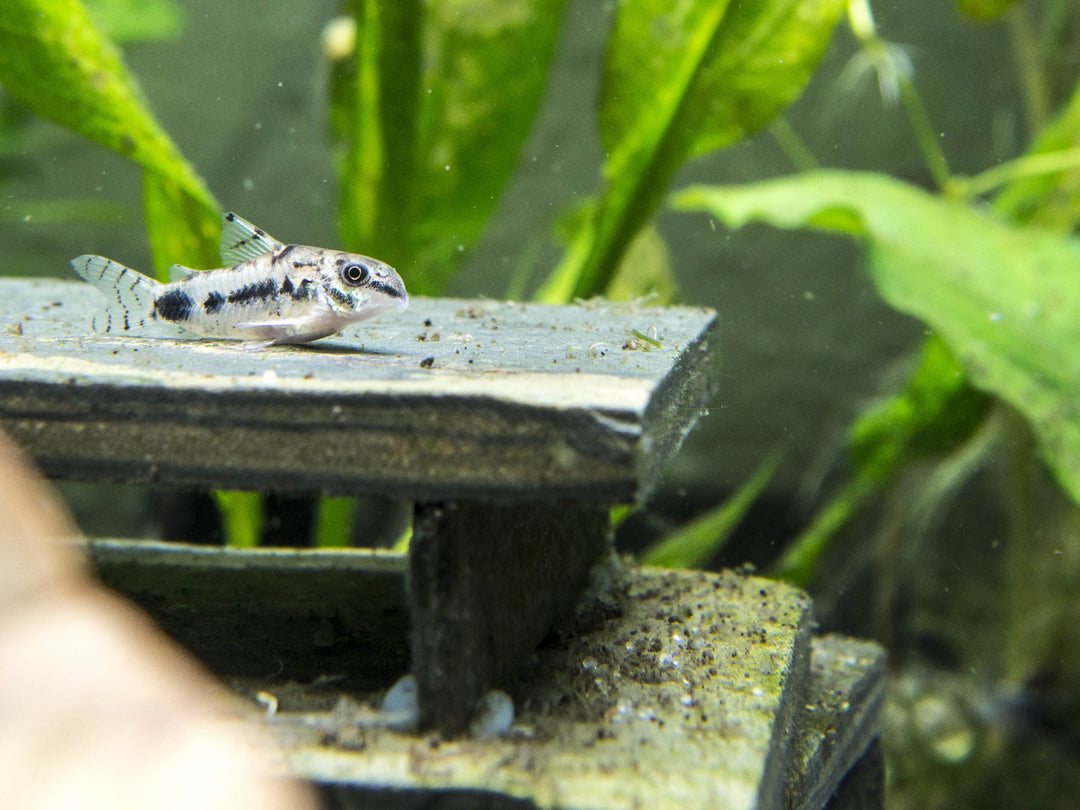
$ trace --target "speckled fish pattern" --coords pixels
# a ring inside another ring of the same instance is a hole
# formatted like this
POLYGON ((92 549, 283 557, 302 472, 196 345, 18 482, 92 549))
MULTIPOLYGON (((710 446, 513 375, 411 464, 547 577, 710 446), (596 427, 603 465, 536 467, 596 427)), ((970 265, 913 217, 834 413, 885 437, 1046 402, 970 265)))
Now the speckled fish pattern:
POLYGON ((252 347, 308 342, 335 334, 350 324, 390 311, 403 311, 409 304, 404 282, 393 268, 371 257, 315 247, 283 244, 234 213, 224 215, 220 254, 230 267, 201 271, 175 265, 170 270, 171 283, 164 284, 103 256, 83 255, 71 261, 75 272, 106 296, 106 311, 94 319, 93 327, 98 333, 149 336, 192 336, 243 340, 252 347))

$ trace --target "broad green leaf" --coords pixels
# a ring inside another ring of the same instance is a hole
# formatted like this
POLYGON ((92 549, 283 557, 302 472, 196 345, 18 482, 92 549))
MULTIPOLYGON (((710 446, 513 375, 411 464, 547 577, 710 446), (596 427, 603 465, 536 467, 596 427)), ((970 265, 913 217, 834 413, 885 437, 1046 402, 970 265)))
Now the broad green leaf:
POLYGON ((37 113, 134 161, 147 172, 149 226, 159 272, 175 261, 204 267, 213 250, 213 239, 204 241, 217 225, 218 207, 206 187, 153 117, 134 79, 128 73, 117 50, 95 27, 85 7, 77 0, 6 0, 0 19, 0 83, 14 96, 37 113))
POLYGON ((707 211, 734 228, 755 220, 787 228, 811 227, 844 232, 865 239, 871 275, 881 295, 891 305, 928 323, 942 339, 975 385, 1007 401, 1030 422, 1048 464, 1071 497, 1080 503, 1080 285, 1080 240, 1032 227, 1010 226, 994 216, 930 194, 883 175, 837 172, 818 172, 738 188, 694 187, 675 196, 677 208, 707 211))
POLYGON ((401 270, 413 294, 439 293, 451 279, 487 221, 517 161, 520 148, 529 131, 543 91, 565 0, 448 0, 444 2, 353 0, 352 9, 357 23, 355 61, 335 66, 332 82, 332 128, 341 152, 341 233, 347 248, 378 256, 401 270))
POLYGON ((772 478, 786 454, 780 447, 770 453, 761 463, 751 476, 731 498, 681 527, 645 550, 641 559, 643 565, 657 566, 671 568, 699 568, 720 550, 731 534, 772 478))
POLYGON ((844 5, 843 0, 762 0, 750 4, 710 0, 626 0, 620 3, 607 51, 599 118, 601 139, 606 151, 602 194, 595 211, 539 293, 540 300, 561 301, 594 295, 605 289, 629 243, 655 209, 675 172, 689 159, 732 144, 768 123, 781 109, 798 96, 828 44, 844 5))

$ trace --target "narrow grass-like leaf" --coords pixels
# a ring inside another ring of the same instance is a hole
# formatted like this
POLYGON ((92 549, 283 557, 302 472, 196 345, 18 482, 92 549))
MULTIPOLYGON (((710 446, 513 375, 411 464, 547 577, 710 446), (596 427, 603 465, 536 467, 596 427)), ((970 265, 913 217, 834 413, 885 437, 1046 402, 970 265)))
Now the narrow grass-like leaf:
POLYGON ((785 454, 783 448, 777 448, 766 457, 750 477, 731 498, 663 538, 646 550, 641 557, 642 564, 670 568, 697 568, 703 565, 720 550, 752 504, 756 501, 775 473, 785 454))
POLYGON ((513 169, 536 112, 545 83, 565 0, 449 0, 444 3, 353 1, 352 8, 357 23, 355 61, 337 65, 332 80, 332 128, 341 153, 341 234, 347 248, 375 255, 401 270, 414 294, 435 294, 444 289, 485 225, 513 169))
POLYGON ((818 513, 770 569, 770 575, 804 586, 818 570, 820 561, 834 537, 870 498, 882 490, 908 462, 916 458, 945 454, 968 439, 984 421, 990 409, 990 398, 972 387, 955 359, 939 337, 932 335, 925 341, 919 363, 903 390, 866 410, 851 427, 848 439, 854 468, 851 479, 818 513))
POLYGON ((734 228, 755 220, 787 228, 818 227, 856 235, 866 241, 871 275, 882 297, 891 305, 926 322, 941 337, 974 385, 1007 401, 1030 422, 1046 462, 1074 501, 1080 502, 1080 310, 1080 240, 1028 226, 1011 226, 990 214, 924 192, 887 176, 833 171, 814 173, 737 188, 695 187, 676 195, 675 207, 707 211, 734 228))
POLYGON ((600 202, 538 295, 538 299, 553 302, 591 296, 604 290, 618 266, 620 257, 657 205, 675 172, 689 159, 729 145, 763 126, 799 94, 826 47, 844 5, 843 0, 763 0, 749 4, 701 0, 673 3, 662 0, 627 0, 620 4, 607 52, 599 118, 601 138, 607 154, 600 202))
POLYGON ((215 499, 221 513, 226 544, 230 546, 248 548, 258 546, 264 523, 263 495, 259 492, 239 491, 215 491, 215 499))
POLYGON ((315 546, 321 548, 342 547, 350 545, 352 530, 357 508, 357 499, 352 497, 321 497, 319 501, 315 529, 315 546))

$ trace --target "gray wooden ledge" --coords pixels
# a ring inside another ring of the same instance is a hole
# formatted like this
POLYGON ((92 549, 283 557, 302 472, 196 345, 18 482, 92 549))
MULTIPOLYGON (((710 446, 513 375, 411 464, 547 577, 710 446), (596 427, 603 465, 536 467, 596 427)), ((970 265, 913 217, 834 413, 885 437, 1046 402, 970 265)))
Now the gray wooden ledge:
POLYGON ((842 777, 866 754, 879 730, 884 679, 882 650, 875 645, 832 636, 811 640, 812 615, 806 594, 788 586, 727 572, 712 574, 630 569, 618 616, 599 623, 583 621, 557 644, 542 649, 529 672, 511 688, 518 714, 513 732, 505 739, 467 739, 444 745, 374 727, 357 729, 346 712, 327 713, 319 734, 289 723, 289 710, 302 714, 302 696, 289 695, 273 729, 280 735, 289 771, 321 785, 335 807, 625 808, 715 808, 719 810, 762 808, 819 810, 827 805, 842 777))
POLYGON ((417 299, 406 313, 357 326, 343 335, 313 344, 252 351, 232 342, 101 337, 86 328, 103 300, 97 291, 80 282, 0 280, 0 422, 51 477, 334 494, 379 494, 416 501, 410 584, 411 648, 423 723, 452 736, 464 730, 473 707, 491 685, 507 678, 579 596, 591 566, 608 552, 606 506, 642 500, 703 409, 714 379, 711 310, 602 303, 563 307, 477 301, 417 299))
POLYGON ((101 305, 99 293, 84 283, 0 279, 0 422, 51 477, 336 494, 377 493, 418 500, 497 498, 513 500, 585 499, 610 504, 641 500, 701 412, 713 380, 712 310, 685 308, 650 309, 618 304, 562 307, 478 301, 416 299, 405 313, 353 327, 346 334, 305 346, 248 351, 228 342, 99 337, 89 332, 89 317, 101 305), (633 336, 636 331, 659 342, 659 346, 633 336))

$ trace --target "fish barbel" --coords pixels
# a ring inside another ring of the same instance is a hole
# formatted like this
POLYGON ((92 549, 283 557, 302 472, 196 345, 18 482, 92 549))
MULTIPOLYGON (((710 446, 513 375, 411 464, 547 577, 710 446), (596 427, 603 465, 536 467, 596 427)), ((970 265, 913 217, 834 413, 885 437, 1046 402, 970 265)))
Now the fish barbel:
POLYGON ((224 216, 220 250, 223 261, 234 266, 200 272, 177 264, 170 268, 171 283, 164 284, 102 256, 82 255, 71 262, 76 273, 106 295, 106 313, 93 319, 96 332, 178 337, 192 334, 204 337, 246 340, 250 347, 309 342, 338 333, 346 326, 391 310, 403 311, 409 304, 404 282, 391 266, 363 255, 313 247, 283 244, 237 215, 229 213, 224 216))

